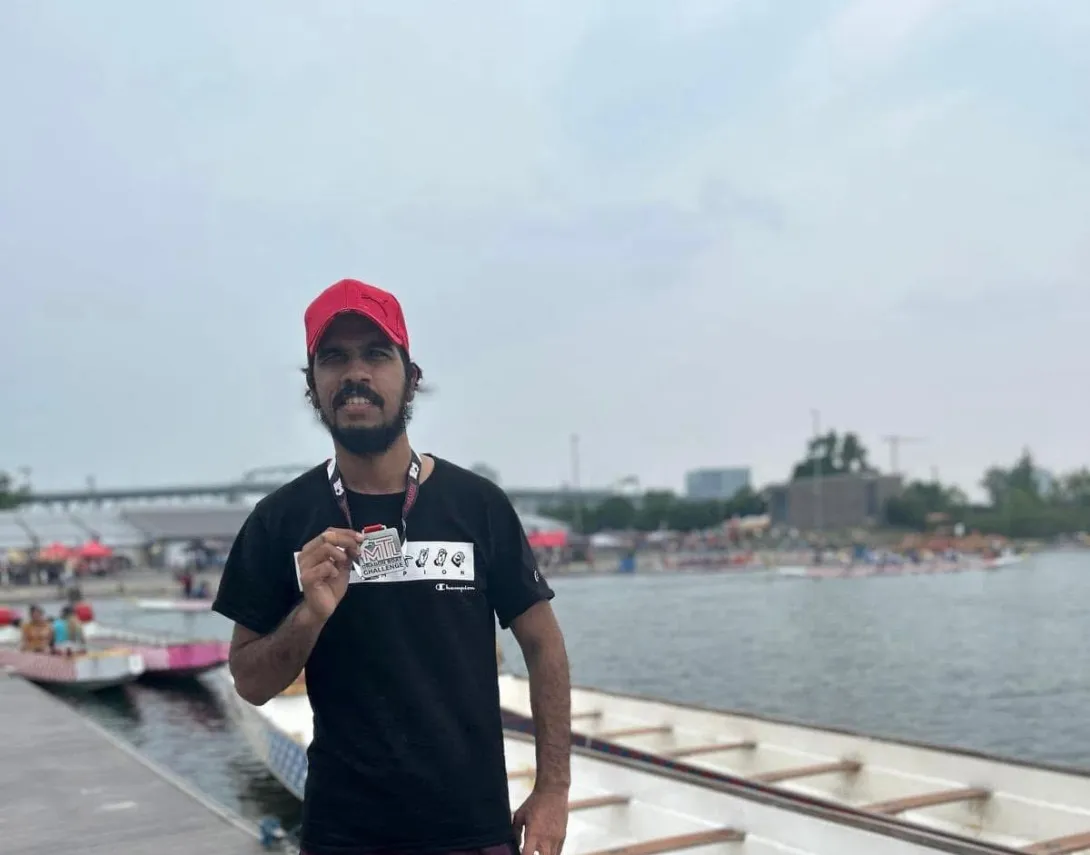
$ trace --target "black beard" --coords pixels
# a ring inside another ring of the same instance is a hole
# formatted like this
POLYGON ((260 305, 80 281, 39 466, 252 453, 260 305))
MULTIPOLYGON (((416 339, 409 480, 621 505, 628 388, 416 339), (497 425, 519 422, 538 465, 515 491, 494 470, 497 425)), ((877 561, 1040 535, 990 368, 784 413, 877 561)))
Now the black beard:
POLYGON ((337 426, 322 410, 318 412, 319 418, 334 440, 352 454, 363 457, 377 456, 390 449, 396 440, 405 433, 412 414, 411 404, 407 400, 407 396, 403 396, 398 412, 390 422, 374 427, 362 427, 344 428, 337 426))

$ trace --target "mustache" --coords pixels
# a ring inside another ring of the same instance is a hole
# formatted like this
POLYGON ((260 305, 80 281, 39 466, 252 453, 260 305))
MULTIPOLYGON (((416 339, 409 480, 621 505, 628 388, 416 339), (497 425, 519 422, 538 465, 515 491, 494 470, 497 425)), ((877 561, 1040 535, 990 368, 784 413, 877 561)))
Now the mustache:
POLYGON ((344 405, 349 398, 354 397, 362 398, 380 409, 384 407, 384 398, 365 385, 347 383, 336 393, 331 402, 334 410, 344 405))

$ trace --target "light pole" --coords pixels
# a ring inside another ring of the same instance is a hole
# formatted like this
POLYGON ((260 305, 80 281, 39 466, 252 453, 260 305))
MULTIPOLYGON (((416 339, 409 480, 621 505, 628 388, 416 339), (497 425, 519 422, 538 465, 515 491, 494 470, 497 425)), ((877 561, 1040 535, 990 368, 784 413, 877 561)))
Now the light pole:
POLYGON ((575 501, 574 516, 575 528, 577 532, 582 533, 582 499, 579 478, 579 435, 573 433, 570 438, 570 445, 572 480, 575 501))
MULTIPOLYGON (((815 445, 815 465, 813 478, 814 492, 814 518, 815 528, 820 535, 823 525, 822 500, 822 460, 819 446, 815 445)), ((820 436, 820 412, 816 409, 811 409, 813 429, 813 434, 816 441, 820 436)))

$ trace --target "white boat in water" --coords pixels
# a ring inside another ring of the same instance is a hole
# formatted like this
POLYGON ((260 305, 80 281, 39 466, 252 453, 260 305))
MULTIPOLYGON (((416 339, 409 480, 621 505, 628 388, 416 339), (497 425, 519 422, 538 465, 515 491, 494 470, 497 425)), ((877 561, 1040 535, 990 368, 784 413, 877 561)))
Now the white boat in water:
MULTIPOLYGON (((902 825, 880 816, 873 817, 814 804, 802 799, 729 782, 701 780, 698 776, 660 768, 637 760, 606 757, 578 746, 573 753, 568 832, 564 847, 564 855, 653 855, 683 851, 700 855, 912 855, 941 852, 953 855, 984 855, 1002 850, 902 825)), ((313 734, 312 713, 305 690, 299 686, 257 708, 237 695, 226 667, 217 672, 234 717, 251 747, 266 767, 295 797, 302 799, 307 769, 306 751, 313 734)), ((533 784, 535 753, 532 737, 514 732, 504 739, 512 807, 519 805, 533 784)))
POLYGON ((209 599, 140 599, 135 602, 136 607, 142 610, 154 611, 199 612, 210 611, 213 601, 209 599))
MULTIPOLYGON (((575 742, 608 754, 635 757, 716 780, 747 781, 766 787, 852 807, 865 813, 898 819, 902 824, 939 831, 1033 855, 1061 855, 1090 852, 1090 773, 1039 766, 968 751, 873 737, 855 733, 584 688, 572 688, 572 725, 575 742)), ((499 679, 506 726, 531 731, 529 688, 526 679, 505 673, 499 679)))

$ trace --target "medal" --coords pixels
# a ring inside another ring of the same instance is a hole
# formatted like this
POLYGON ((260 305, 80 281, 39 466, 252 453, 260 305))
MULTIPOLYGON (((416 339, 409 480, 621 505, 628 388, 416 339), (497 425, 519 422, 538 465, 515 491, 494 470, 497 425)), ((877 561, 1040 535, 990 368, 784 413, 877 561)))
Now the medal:
MULTIPOLYGON (((370 525, 363 528, 364 539, 360 546, 360 558, 353 564, 353 572, 359 581, 365 581, 383 576, 391 572, 405 569, 405 558, 403 541, 407 541, 407 517, 417 498, 420 483, 421 461, 415 451, 411 451, 411 457, 406 476, 405 497, 401 513, 402 520, 401 535, 396 529, 381 525, 370 525)), ((334 457, 326 466, 333 495, 351 529, 355 530, 340 471, 334 457)))
POLYGON ((403 570, 405 566, 405 558, 402 551, 402 546, 397 530, 381 525, 374 525, 363 528, 364 539, 360 546, 360 557, 353 567, 361 581, 383 576, 387 573, 397 570, 403 570))

